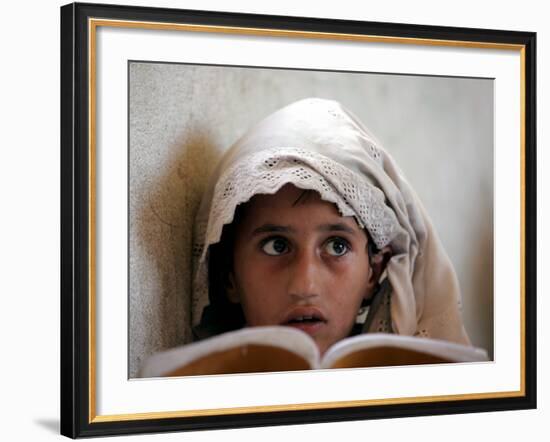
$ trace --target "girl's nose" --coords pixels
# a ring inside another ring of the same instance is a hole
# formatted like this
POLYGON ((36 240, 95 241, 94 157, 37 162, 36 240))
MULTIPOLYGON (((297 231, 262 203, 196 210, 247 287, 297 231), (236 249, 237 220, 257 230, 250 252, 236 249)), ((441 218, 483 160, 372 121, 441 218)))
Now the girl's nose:
POLYGON ((314 251, 303 251, 296 254, 290 265, 288 285, 288 293, 295 301, 306 300, 319 296, 320 268, 320 264, 314 251))

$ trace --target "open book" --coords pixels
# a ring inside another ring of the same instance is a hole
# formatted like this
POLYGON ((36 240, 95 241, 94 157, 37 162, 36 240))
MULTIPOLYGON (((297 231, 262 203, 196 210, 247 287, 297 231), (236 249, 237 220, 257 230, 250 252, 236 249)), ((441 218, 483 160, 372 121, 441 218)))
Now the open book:
POLYGON ((139 377, 159 377, 285 371, 334 368, 348 368, 464 362, 488 361, 488 354, 481 349, 440 340, 379 333, 364 334, 344 339, 331 346, 322 357, 313 339, 304 332, 290 327, 278 326, 253 327, 227 333, 195 343, 178 347, 155 354, 146 360, 139 377))

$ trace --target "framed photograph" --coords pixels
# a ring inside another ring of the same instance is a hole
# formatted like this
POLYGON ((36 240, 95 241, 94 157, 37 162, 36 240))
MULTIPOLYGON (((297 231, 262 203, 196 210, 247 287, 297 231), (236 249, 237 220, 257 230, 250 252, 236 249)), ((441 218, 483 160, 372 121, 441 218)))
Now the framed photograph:
POLYGON ((72 437, 261 426, 536 408, 536 191, 535 88, 536 34, 525 32, 74 3, 61 7, 61 434, 72 437), (217 365, 204 365, 213 354, 217 365), (229 365, 220 369, 220 354, 229 365))

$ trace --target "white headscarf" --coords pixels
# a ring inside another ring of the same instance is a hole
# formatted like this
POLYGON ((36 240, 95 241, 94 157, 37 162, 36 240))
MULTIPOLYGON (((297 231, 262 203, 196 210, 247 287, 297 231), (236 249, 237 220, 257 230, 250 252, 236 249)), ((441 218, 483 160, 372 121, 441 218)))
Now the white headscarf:
MULTIPOLYGON (((378 249, 390 244, 393 254, 387 265, 385 274, 390 287, 386 304, 392 332, 404 335, 418 335, 470 344, 462 322, 459 285, 451 263, 422 204, 393 159, 357 119, 337 102, 318 98, 310 98, 295 102, 273 113, 254 126, 227 151, 211 177, 197 216, 194 247, 195 269, 192 316, 194 325, 198 323, 203 308, 208 304, 208 247, 220 240, 223 226, 232 222, 237 205, 247 202, 254 194, 275 194, 284 184, 291 183, 298 188, 317 190, 322 199, 336 204, 342 216, 354 216, 360 226, 366 228, 378 249)), ((374 324, 369 331, 383 330, 374 324)))

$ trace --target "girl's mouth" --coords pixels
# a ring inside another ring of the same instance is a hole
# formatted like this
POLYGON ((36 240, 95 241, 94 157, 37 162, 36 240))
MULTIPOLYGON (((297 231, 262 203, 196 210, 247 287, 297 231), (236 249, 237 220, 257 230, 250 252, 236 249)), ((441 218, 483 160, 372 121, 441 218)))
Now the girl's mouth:
POLYGON ((309 316, 305 315, 306 316, 299 316, 290 320, 289 323, 295 323, 308 322, 312 322, 319 321, 320 319, 313 316, 309 316))
POLYGON ((302 308, 294 310, 290 313, 282 324, 288 326, 299 329, 311 335, 315 334, 328 322, 320 311, 311 308, 307 309, 302 308))

